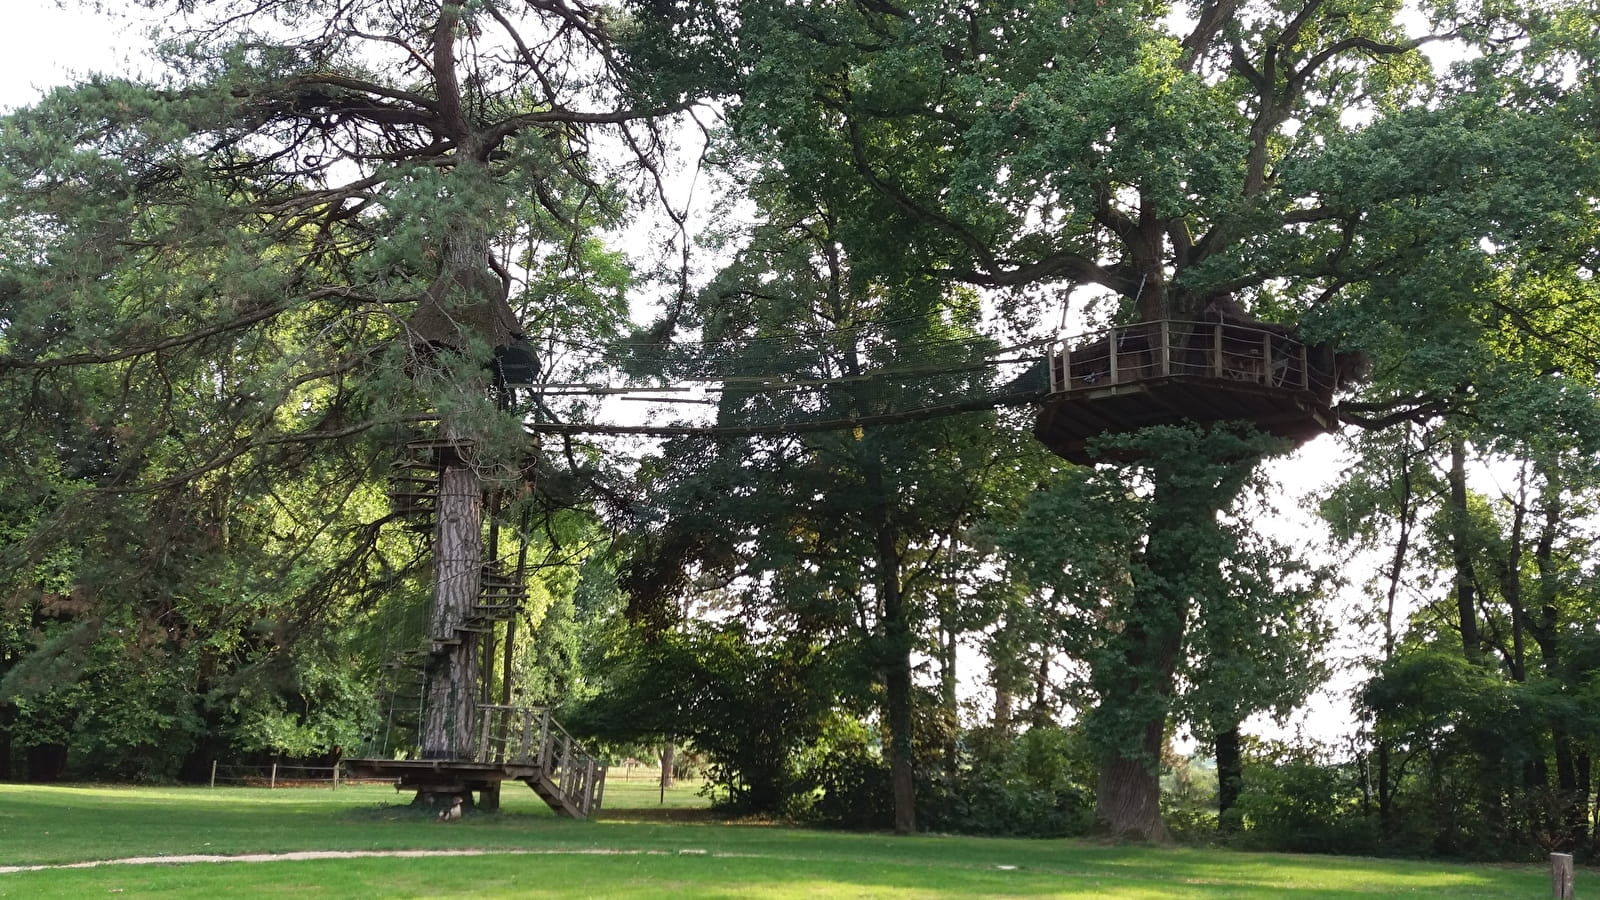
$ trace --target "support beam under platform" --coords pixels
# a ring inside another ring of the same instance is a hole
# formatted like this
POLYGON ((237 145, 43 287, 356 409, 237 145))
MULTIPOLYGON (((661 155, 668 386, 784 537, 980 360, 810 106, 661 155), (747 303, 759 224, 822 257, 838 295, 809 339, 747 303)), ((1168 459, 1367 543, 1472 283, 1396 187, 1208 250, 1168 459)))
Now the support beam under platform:
POLYGON ((490 811, 498 808, 501 786, 504 781, 520 781, 526 784, 558 814, 574 818, 589 818, 601 807, 606 769, 593 760, 588 761, 582 770, 552 771, 537 765, 510 763, 485 763, 433 760, 348 759, 343 762, 345 777, 395 781, 397 790, 415 790, 419 797, 477 796, 476 809, 490 811))

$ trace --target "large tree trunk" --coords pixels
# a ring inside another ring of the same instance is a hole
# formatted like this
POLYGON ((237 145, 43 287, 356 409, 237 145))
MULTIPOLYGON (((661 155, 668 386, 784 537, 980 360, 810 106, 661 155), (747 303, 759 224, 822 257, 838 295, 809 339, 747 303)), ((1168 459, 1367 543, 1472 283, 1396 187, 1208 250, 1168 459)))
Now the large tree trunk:
MULTIPOLYGON (((421 360, 442 347, 458 352, 481 352, 480 342, 492 348, 508 345, 519 328, 505 297, 505 287, 490 269, 491 226, 498 212, 479 187, 493 178, 484 166, 488 147, 472 129, 457 74, 456 50, 463 0, 443 0, 433 31, 431 52, 440 124, 458 145, 449 196, 442 198, 445 228, 437 237, 441 243, 440 270, 407 322, 421 360)), ((431 627, 436 653, 428 672, 427 697, 421 742, 424 758, 465 759, 471 758, 473 717, 479 693, 479 649, 473 633, 459 630, 479 597, 483 559, 483 485, 462 446, 444 447, 436 512, 434 588, 431 627)), ((462 440, 461 424, 447 412, 438 433, 450 441, 462 440)), ((468 377, 467 391, 487 389, 486 377, 457 372, 454 377, 468 377)))
POLYGON ((1469 534, 1470 521, 1468 512, 1465 467, 1465 439, 1458 434, 1451 438, 1450 454, 1450 469, 1448 473, 1451 541, 1459 629, 1466 658, 1475 662, 1481 658, 1481 647, 1476 616, 1475 580, 1472 565, 1472 549, 1469 534))
POLYGON ((894 829, 897 834, 910 834, 916 831, 915 798, 915 784, 912 742, 911 666, 908 653, 901 658, 892 660, 886 675, 886 687, 890 737, 890 762, 894 809, 894 829))
POLYGON ((478 597, 482 562, 482 491, 475 471, 459 459, 451 459, 442 469, 437 506, 433 603, 430 629, 436 650, 428 674, 426 713, 421 741, 424 759, 469 759, 474 708, 478 681, 476 645, 458 628, 465 620, 478 597))
POLYGON ((1195 592, 1204 588, 1201 573, 1218 565, 1219 560, 1205 557, 1203 532, 1216 527, 1216 513, 1231 502, 1255 465, 1257 457, 1217 460, 1179 458, 1153 462, 1151 508, 1146 543, 1130 570, 1132 584, 1125 605, 1114 613, 1121 629, 1111 637, 1091 676, 1101 700, 1087 720, 1102 747, 1095 808, 1095 829, 1106 836, 1164 842, 1171 839, 1159 812, 1161 754, 1179 659, 1195 592))
POLYGON ((1238 723, 1234 722, 1218 727, 1214 737, 1216 765, 1218 784, 1218 830, 1226 833, 1239 831, 1240 818, 1228 814, 1236 805, 1243 786, 1241 740, 1238 723))
POLYGON ((1098 832, 1115 838, 1132 838, 1165 843, 1172 839, 1159 813, 1159 761, 1165 733, 1165 716, 1147 719, 1141 743, 1134 753, 1125 749, 1101 761, 1096 788, 1095 828, 1098 832))
POLYGON ((1019 666, 1018 659, 1023 651, 1020 641, 1015 640, 1014 636, 1018 629, 1010 614, 1006 614, 998 624, 989 647, 989 661, 990 681, 994 691, 994 702, 992 716, 992 727, 1001 734, 1011 734, 1015 728, 1016 693, 1019 681, 1017 674, 1019 666))
POLYGON ((878 588, 882 602, 886 706, 889 757, 894 809, 894 829, 897 834, 910 834, 916 830, 912 688, 912 633, 900 580, 900 559, 897 532, 889 522, 880 521, 876 540, 876 559, 878 588))
POLYGON ((1119 664, 1111 664, 1117 671, 1096 673, 1102 683, 1100 703, 1093 712, 1097 727, 1110 745, 1102 754, 1096 792, 1095 831, 1110 837, 1165 842, 1171 838, 1159 814, 1160 767, 1169 707, 1174 693, 1174 673, 1187 611, 1186 603, 1174 602, 1161 611, 1142 603, 1149 615, 1126 625, 1117 642, 1119 664))

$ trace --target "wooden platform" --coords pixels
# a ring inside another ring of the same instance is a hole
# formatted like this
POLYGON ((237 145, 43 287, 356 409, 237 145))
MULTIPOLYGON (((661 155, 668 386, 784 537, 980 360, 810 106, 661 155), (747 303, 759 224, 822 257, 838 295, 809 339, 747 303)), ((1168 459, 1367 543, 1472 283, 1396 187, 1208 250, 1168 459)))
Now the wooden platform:
POLYGON ((575 818, 588 818, 602 807, 606 768, 552 719, 547 709, 479 704, 475 709, 477 743, 457 759, 347 759, 341 762, 348 777, 394 780, 398 789, 418 791, 419 795, 478 797, 478 807, 496 808, 501 784, 506 781, 523 781, 559 814, 575 818))
POLYGON ((1055 343, 1049 357, 1051 392, 1040 406, 1034 434, 1056 454, 1081 465, 1106 459, 1089 455, 1088 444, 1101 435, 1127 433, 1149 426, 1192 423, 1204 426, 1240 421, 1299 444, 1337 427, 1334 398, 1337 377, 1334 353, 1326 345, 1308 345, 1292 337, 1285 328, 1252 323, 1161 320, 1117 327, 1055 343))

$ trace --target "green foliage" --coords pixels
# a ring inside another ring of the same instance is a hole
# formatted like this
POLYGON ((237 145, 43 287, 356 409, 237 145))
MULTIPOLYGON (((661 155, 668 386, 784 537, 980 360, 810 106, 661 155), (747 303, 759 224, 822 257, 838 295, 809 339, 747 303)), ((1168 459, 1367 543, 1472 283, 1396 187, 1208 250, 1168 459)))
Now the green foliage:
MULTIPOLYGON (((27 461, 0 476, 0 548, 6 605, 0 617, 0 711, 50 688, 69 706, 73 766, 169 777, 190 752, 319 754, 354 748, 371 722, 376 665, 423 638, 416 615, 426 590, 427 549, 386 500, 391 466, 419 423, 442 417, 473 442, 484 484, 518 490, 532 456, 526 408, 491 395, 486 360, 517 335, 591 341, 616 336, 627 317, 631 264, 598 236, 618 223, 627 194, 585 149, 597 124, 551 110, 628 104, 627 71, 598 20, 510 63, 482 65, 474 41, 483 29, 541 31, 539 8, 487 10, 479 4, 392 5, 352 19, 331 3, 150 3, 169 8, 146 78, 97 77, 53 92, 0 122, 0 396, 21 413, 0 426, 5 445, 27 461), (126 675, 150 692, 120 699, 114 687, 126 675), (581 89, 546 68, 584 68, 581 89), (94 654, 128 657, 118 669, 94 654)), ((557 545, 594 542, 593 519, 563 512, 591 498, 541 496, 543 571, 544 626, 515 649, 536 663, 527 688, 546 698, 576 679, 564 565, 586 555, 557 545)), ((30 746, 31 713, 10 716, 5 754, 30 746)), ((585 357, 557 376, 583 377, 599 363, 585 357)), ((586 447, 558 448, 576 470, 586 447)))
POLYGON ((1139 746, 1150 715, 1165 716, 1170 698, 1158 695, 1163 673, 1180 672, 1182 684, 1173 708, 1202 733, 1235 725, 1257 711, 1288 712, 1321 681, 1320 666, 1309 664, 1330 634, 1315 605, 1330 574, 1307 564, 1288 546, 1255 532, 1249 519, 1266 486, 1257 482, 1241 497, 1236 487, 1248 479, 1255 459, 1272 442, 1242 433, 1153 427, 1115 441, 1118 448, 1145 454, 1145 470, 1081 469, 1068 472, 1047 490, 1032 496, 1022 516, 994 532, 1011 570, 1047 600, 1052 647, 1090 665, 1091 678, 1078 689, 1102 700, 1089 730, 1107 751, 1139 746), (1174 644, 1170 656, 1150 655, 1120 639, 1136 625, 1149 634, 1164 633, 1174 644), (1112 706, 1103 702, 1121 685, 1140 684, 1152 692, 1112 706))
POLYGON ((1518 434, 1498 433, 1499 416, 1490 424, 1462 418, 1361 443, 1362 460, 1324 509, 1347 542, 1380 550, 1389 558, 1368 620, 1379 636, 1359 698, 1366 722, 1358 749, 1365 780, 1364 821, 1390 845, 1406 852, 1525 858, 1558 846, 1583 852, 1592 842, 1587 824, 1592 792, 1581 769, 1597 748, 1591 658, 1580 655, 1597 610, 1586 563, 1596 546, 1586 517, 1595 502, 1593 465, 1582 430, 1558 435, 1536 427, 1518 434), (1468 472, 1478 456, 1476 441, 1494 450, 1481 456, 1495 474, 1491 479, 1463 478, 1458 495, 1451 481, 1457 440, 1468 472), (1422 601, 1409 613, 1395 601, 1414 590, 1422 601))
POLYGON ((607 690, 572 710, 567 720, 575 732, 608 741, 685 740, 711 760, 706 776, 715 802, 736 812, 781 813, 806 790, 798 764, 801 751, 820 738, 838 698, 837 664, 825 659, 816 647, 800 641, 757 642, 735 631, 695 630, 628 642, 606 663, 607 690))
MULTIPOLYGON (((1013 736, 994 729, 968 729, 954 735, 955 757, 947 757, 943 743, 925 742, 918 745, 918 826, 931 832, 1003 836, 1062 837, 1088 833, 1094 760, 1081 731, 1043 725, 1013 736)), ((858 721, 841 716, 831 724, 807 759, 805 767, 817 786, 815 796, 799 810, 806 819, 835 827, 883 829, 893 825, 889 770, 877 733, 858 721)))
POLYGON ((1238 839, 1247 846, 1298 852, 1334 852, 1371 855, 1406 852, 1405 848, 1384 844, 1372 819, 1362 814, 1360 773, 1354 764, 1331 762, 1323 748, 1302 744, 1286 744, 1279 742, 1254 742, 1245 750, 1246 786, 1238 801, 1238 812, 1245 829, 1238 839))
POLYGON ((1043 837, 1060 837, 1087 834, 1091 823, 1093 754, 1081 730, 1039 725, 1014 736, 982 728, 962 733, 954 773, 929 763, 930 787, 922 798, 921 819, 932 832, 1043 837))
POLYGON ((32 774, 51 779, 62 775, 113 780, 158 781, 174 779, 206 727, 201 699, 192 692, 192 659, 173 660, 127 640, 129 629, 59 628, 43 653, 27 657, 0 681, 0 692, 12 697, 18 712, 8 727, 13 744, 20 749, 56 747, 64 754, 65 772, 43 771, 32 774))
MULTIPOLYGON (((854 717, 836 714, 830 718, 815 745, 802 757, 801 764, 809 782, 815 785, 814 793, 798 811, 804 818, 832 827, 879 830, 892 827, 894 818, 889 765, 884 756, 880 733, 854 717)), ((919 795, 919 817, 926 824, 928 794, 925 788, 919 795)))
POLYGON ((328 641, 317 644, 307 641, 290 660, 268 655, 259 665, 280 668, 278 672, 252 672, 247 669, 214 690, 209 703, 225 705, 219 728, 231 739, 233 750, 244 755, 269 755, 300 759, 348 753, 359 747, 362 738, 377 714, 368 674, 339 656, 340 642, 328 641))

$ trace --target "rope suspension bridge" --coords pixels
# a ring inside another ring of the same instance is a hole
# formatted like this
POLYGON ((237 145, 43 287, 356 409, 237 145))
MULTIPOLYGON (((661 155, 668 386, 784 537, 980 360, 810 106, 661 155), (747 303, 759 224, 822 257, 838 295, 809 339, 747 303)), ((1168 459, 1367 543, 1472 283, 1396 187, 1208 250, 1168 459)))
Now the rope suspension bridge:
MULTIPOLYGON (((878 335, 859 329, 678 345, 642 342, 605 345, 551 339, 587 360, 559 364, 573 372, 608 372, 608 382, 538 380, 539 366, 526 366, 527 381, 498 380, 504 402, 519 388, 531 402, 526 428, 535 435, 613 434, 655 437, 789 435, 904 423, 1033 403, 1036 437, 1057 454, 1076 463, 1135 461, 1098 459, 1090 451, 1094 437, 1163 424, 1245 422, 1299 444, 1336 426, 1335 395, 1343 380, 1340 359, 1329 346, 1307 344, 1281 325, 1220 319, 1213 321, 1162 320, 1119 326, 1075 339, 1049 339, 1003 346, 988 336, 966 335, 889 345, 878 335), (558 421, 545 400, 554 397, 631 399, 654 403, 694 402, 718 406, 714 423, 636 424, 558 421), (647 377, 657 383, 637 386, 611 383, 647 377), (671 398, 671 392, 715 395, 671 398)), ((498 806, 501 782, 521 780, 563 816, 588 817, 599 808, 604 791, 605 767, 542 708, 514 705, 511 678, 515 623, 527 597, 527 522, 520 530, 522 546, 514 565, 497 558, 499 517, 494 492, 486 492, 489 558, 461 557, 463 542, 481 541, 480 524, 444 513, 445 484, 471 467, 473 442, 444 434, 412 441, 393 468, 391 502, 397 517, 434 542, 436 564, 459 567, 472 596, 461 600, 447 578, 437 578, 432 608, 418 645, 396 653, 389 664, 388 715, 381 741, 367 758, 345 761, 352 776, 395 779, 400 788, 417 790, 418 802, 498 806), (494 683, 496 640, 503 635, 505 654, 498 703, 494 683), (453 537, 456 556, 443 555, 441 546, 453 537)))

